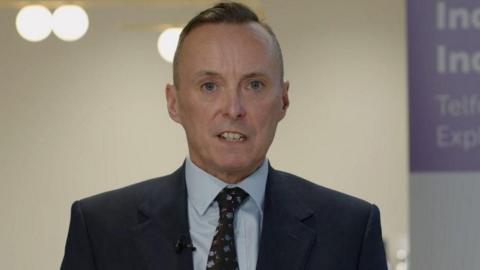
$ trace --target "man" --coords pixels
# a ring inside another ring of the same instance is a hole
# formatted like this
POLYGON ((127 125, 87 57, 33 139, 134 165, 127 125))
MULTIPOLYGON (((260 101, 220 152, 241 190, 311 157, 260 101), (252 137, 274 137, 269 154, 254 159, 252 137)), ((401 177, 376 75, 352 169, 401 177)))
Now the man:
POLYGON ((382 270, 386 267, 378 210, 375 206, 363 201, 316 185, 293 175, 272 169, 266 159, 266 154, 273 140, 277 124, 284 117, 289 104, 288 92, 289 84, 283 80, 283 65, 280 47, 271 29, 260 21, 251 10, 241 4, 229 2, 219 4, 202 12, 190 21, 182 32, 174 61, 174 84, 165 87, 169 116, 185 128, 189 151, 189 156, 181 167, 173 174, 88 198, 74 203, 62 269, 116 269, 242 269, 276 269, 382 270))

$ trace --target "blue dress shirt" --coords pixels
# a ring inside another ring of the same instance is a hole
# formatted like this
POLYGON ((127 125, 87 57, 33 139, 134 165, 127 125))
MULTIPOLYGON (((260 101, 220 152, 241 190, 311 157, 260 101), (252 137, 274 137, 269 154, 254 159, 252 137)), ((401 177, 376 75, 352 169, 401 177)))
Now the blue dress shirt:
POLYGON ((225 187, 240 187, 250 195, 236 212, 234 221, 235 233, 235 241, 239 266, 239 270, 255 270, 257 261, 260 237, 262 226, 264 197, 268 171, 268 162, 266 159, 259 168, 252 174, 237 184, 234 185, 228 184, 207 173, 198 167, 187 157, 185 170, 187 191, 188 195, 188 213, 190 232, 193 246, 197 247, 193 254, 194 270, 205 270, 209 253, 217 224, 218 224, 219 214, 218 204, 214 200, 217 194, 225 187))

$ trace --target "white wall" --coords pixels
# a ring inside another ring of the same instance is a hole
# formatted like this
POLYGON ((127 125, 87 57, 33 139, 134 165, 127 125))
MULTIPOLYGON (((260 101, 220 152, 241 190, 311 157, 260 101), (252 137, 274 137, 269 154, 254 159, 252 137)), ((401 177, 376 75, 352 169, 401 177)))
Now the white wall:
MULTIPOLYGON (((51 36, 46 41, 35 44, 24 41, 17 35, 14 25, 16 9, 0 9, 0 215, 0 262, 2 269, 56 269, 61 261, 69 218, 69 207, 74 200, 97 193, 168 173, 180 164, 187 151, 183 130, 169 119, 166 112, 163 88, 171 79, 171 67, 160 58, 156 51, 156 33, 145 31, 126 31, 121 26, 126 24, 159 23, 186 21, 200 8, 161 8, 157 6, 98 8, 92 6, 88 11, 91 21, 90 30, 84 38, 74 43, 65 43, 51 36)), ((403 246, 407 233, 407 146, 404 1, 371 0, 367 1, 270 1, 262 3, 268 21, 276 31, 284 52, 287 78, 291 81, 291 105, 287 117, 281 124, 269 156, 274 167, 293 172, 318 183, 369 200, 381 208, 384 234, 392 250, 403 246)))

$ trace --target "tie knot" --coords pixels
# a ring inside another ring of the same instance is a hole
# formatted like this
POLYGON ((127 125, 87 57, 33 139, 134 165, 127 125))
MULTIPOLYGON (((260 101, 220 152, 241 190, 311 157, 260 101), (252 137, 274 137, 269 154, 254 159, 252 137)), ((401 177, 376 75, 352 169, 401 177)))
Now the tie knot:
POLYGON ((236 188, 225 188, 217 194, 216 201, 218 202, 220 210, 221 209, 227 209, 231 211, 235 211, 238 206, 248 197, 248 194, 242 189, 238 187, 234 187, 236 188))

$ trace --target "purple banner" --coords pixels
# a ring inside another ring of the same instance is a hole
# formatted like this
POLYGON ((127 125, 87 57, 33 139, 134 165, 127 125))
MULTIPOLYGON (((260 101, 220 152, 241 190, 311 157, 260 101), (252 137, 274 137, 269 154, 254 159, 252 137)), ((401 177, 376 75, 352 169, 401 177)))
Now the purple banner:
POLYGON ((410 135, 410 168, 411 172, 428 171, 480 171, 480 1, 476 0, 408 0, 408 32, 410 135))

